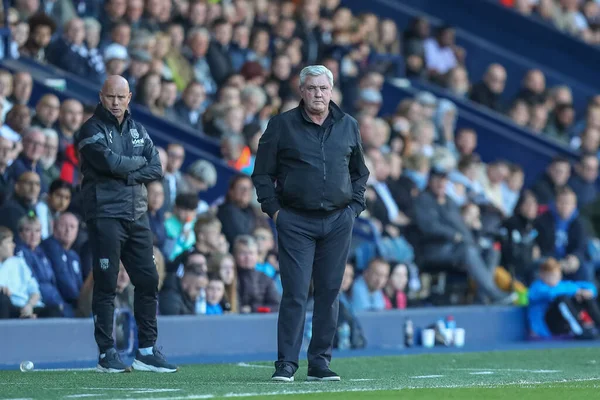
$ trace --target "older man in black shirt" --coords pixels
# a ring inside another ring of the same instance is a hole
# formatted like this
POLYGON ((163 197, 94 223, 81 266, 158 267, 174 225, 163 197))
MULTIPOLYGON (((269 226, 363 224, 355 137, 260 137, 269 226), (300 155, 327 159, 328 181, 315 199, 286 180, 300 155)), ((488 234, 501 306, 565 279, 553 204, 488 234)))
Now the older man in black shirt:
POLYGON ((272 379, 278 381, 291 382, 298 367, 298 360, 303 334, 307 299, 311 277, 314 285, 313 335, 308 351, 308 380, 341 380, 329 367, 338 314, 338 297, 350 245, 354 220, 365 208, 364 194, 369 173, 365 165, 357 122, 332 102, 333 75, 325 66, 308 66, 300 72, 300 89, 302 100, 298 107, 271 119, 267 129, 259 143, 253 177, 262 209, 275 221, 278 231, 280 266, 283 294, 279 312, 278 333, 278 359, 275 363, 276 370, 272 379))

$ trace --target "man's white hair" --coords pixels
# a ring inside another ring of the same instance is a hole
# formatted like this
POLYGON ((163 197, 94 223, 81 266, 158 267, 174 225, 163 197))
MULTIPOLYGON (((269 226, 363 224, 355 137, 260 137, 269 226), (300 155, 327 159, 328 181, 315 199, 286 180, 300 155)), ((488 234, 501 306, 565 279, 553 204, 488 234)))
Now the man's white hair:
POLYGON ((303 86, 306 80, 307 76, 317 76, 326 75, 332 88, 334 84, 333 79, 333 74, 329 69, 322 65, 311 65, 313 66, 308 66, 302 69, 300 73, 300 86, 303 86))

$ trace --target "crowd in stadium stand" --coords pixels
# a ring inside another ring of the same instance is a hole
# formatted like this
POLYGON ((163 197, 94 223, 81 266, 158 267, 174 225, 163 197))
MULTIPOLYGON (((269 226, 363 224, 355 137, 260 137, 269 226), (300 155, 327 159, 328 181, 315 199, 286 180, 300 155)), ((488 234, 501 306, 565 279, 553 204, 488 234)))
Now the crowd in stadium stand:
MULTIPOLYGON (((159 311, 163 315, 277 312, 281 289, 278 272, 276 232, 258 206, 250 177, 260 137, 271 116, 299 105, 298 72, 304 65, 323 64, 332 71, 335 83, 333 100, 357 119, 371 176, 366 194, 368 208, 362 216, 377 232, 379 247, 374 251, 363 245, 352 251, 342 289, 342 318, 353 320, 354 311, 395 309, 432 304, 440 272, 469 276, 478 289, 467 286, 459 294, 474 293, 460 301, 526 304, 526 287, 533 281, 542 259, 557 258, 567 279, 594 281, 595 269, 594 237, 600 230, 597 184, 600 137, 600 95, 591 99, 585 115, 575 116, 571 91, 565 86, 547 88, 543 71, 531 70, 523 77, 522 90, 510 104, 501 103, 507 74, 502 65, 495 64, 474 84, 465 66, 466 52, 454 43, 454 29, 447 25, 432 33, 427 20, 419 17, 401 31, 394 21, 369 14, 354 15, 337 0, 272 1, 136 0, 15 2, 7 14, 12 32, 11 44, 3 49, 5 57, 28 57, 100 83, 107 75, 120 74, 128 79, 135 103, 145 106, 151 113, 219 140, 224 161, 238 172, 221 199, 208 205, 202 194, 219 180, 214 165, 204 160, 191 160, 183 170, 186 149, 177 142, 159 150, 165 177, 148 185, 149 215, 155 238, 155 257, 160 276, 159 311), (478 132, 469 128, 456 129, 457 105, 425 91, 398 104, 393 115, 380 116, 384 79, 399 77, 422 78, 502 114, 534 133, 553 138, 582 153, 577 164, 556 157, 530 189, 523 190, 525 170, 501 159, 484 164, 476 152, 478 132)), ((0 70, 0 104, 4 123, 0 129, 0 227, 1 258, 15 273, 0 273, 0 318, 26 316, 91 316, 92 262, 80 211, 78 160, 72 137, 97 106, 70 99, 61 102, 50 93, 31 105, 32 77, 26 70, 12 74, 0 70)), ((117 303, 122 307, 132 306, 132 290, 125 268, 120 268, 117 303)), ((514 1, 518 9, 542 8, 546 2, 514 1)), ((594 17, 585 10, 593 8, 588 0, 583 7, 586 19, 594 17)))
POLYGON ((542 22, 554 25, 558 29, 566 33, 580 38, 588 43, 595 45, 600 44, 600 3, 596 0, 500 0, 501 4, 513 8, 519 13, 536 19, 542 22))

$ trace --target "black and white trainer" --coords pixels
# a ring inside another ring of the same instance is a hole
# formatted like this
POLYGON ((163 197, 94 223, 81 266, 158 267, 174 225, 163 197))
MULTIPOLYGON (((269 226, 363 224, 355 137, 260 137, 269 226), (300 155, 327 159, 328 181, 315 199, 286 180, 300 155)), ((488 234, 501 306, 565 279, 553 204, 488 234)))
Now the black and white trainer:
POLYGON ((309 367, 307 377, 307 381, 339 381, 341 380, 340 376, 328 368, 319 368, 309 367))
POLYGON ((123 363, 118 352, 113 347, 104 353, 104 357, 99 357, 99 360, 96 369, 98 372, 109 373, 118 373, 131 372, 131 368, 123 363))
POLYGON ((160 350, 154 347, 151 355, 142 355, 139 350, 137 350, 135 359, 132 365, 133 369, 138 371, 142 371, 162 373, 173 373, 178 371, 178 366, 168 363, 164 355, 160 351, 160 350))
POLYGON ((283 382, 294 382, 294 377, 295 371, 293 367, 289 364, 285 363, 280 364, 276 365, 276 370, 272 376, 272 381, 283 382))

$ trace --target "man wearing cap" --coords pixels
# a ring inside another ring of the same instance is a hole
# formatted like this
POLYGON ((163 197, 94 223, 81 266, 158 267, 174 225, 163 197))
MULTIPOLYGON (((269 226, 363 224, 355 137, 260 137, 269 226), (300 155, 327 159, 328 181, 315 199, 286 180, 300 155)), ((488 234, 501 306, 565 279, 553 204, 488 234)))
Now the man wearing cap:
POLYGON ((308 381, 339 381, 340 377, 329 368, 332 346, 337 324, 339 302, 338 297, 350 245, 354 220, 365 208, 365 190, 369 173, 365 164, 357 121, 343 112, 331 99, 333 87, 333 74, 326 67, 318 65, 304 68, 300 73, 300 91, 302 99, 298 107, 272 118, 259 142, 254 171, 252 175, 263 211, 275 221, 278 233, 281 278, 283 289, 278 325, 278 359, 275 363, 276 370, 272 377, 274 381, 291 382, 298 367, 299 352, 302 342, 307 299, 311 278, 314 286, 314 305, 312 339, 308 351, 308 381))
POLYGON ((104 58, 106 71, 108 76, 113 75, 122 75, 125 71, 127 67, 128 55, 126 47, 116 43, 113 43, 106 47, 104 54, 104 58))
POLYGON ((130 59, 130 63, 129 66, 123 75, 127 80, 129 84, 130 88, 135 88, 138 82, 145 74, 149 72, 152 59, 151 55, 146 51, 137 49, 131 51, 129 55, 130 59))
POLYGON ((122 76, 109 76, 100 91, 100 102, 91 118, 85 122, 75 137, 75 145, 81 158, 83 212, 88 228, 93 264, 94 286, 92 308, 95 326, 95 337, 100 353, 97 369, 102 372, 126 372, 130 370, 121 360, 114 346, 113 331, 114 302, 120 263, 124 265, 135 288, 135 306, 134 313, 138 330, 139 348, 132 366, 136 370, 156 372, 177 372, 177 367, 168 363, 160 351, 156 350, 158 277, 153 252, 153 237, 147 214, 148 199, 145 184, 162 178, 162 168, 158 153, 144 127, 132 119, 128 106, 132 96, 127 82, 122 76))
POLYGON ((475 281, 481 294, 496 303, 502 303, 509 304, 512 300, 512 296, 500 290, 494 282, 494 271, 489 269, 481 256, 480 249, 471 232, 463 220, 459 207, 446 194, 446 188, 448 183, 447 172, 439 167, 433 167, 430 173, 428 188, 418 196, 414 204, 414 220, 419 231, 419 241, 418 252, 423 255, 420 264, 426 268, 427 265, 448 265, 448 268, 465 268, 469 277, 475 281))

